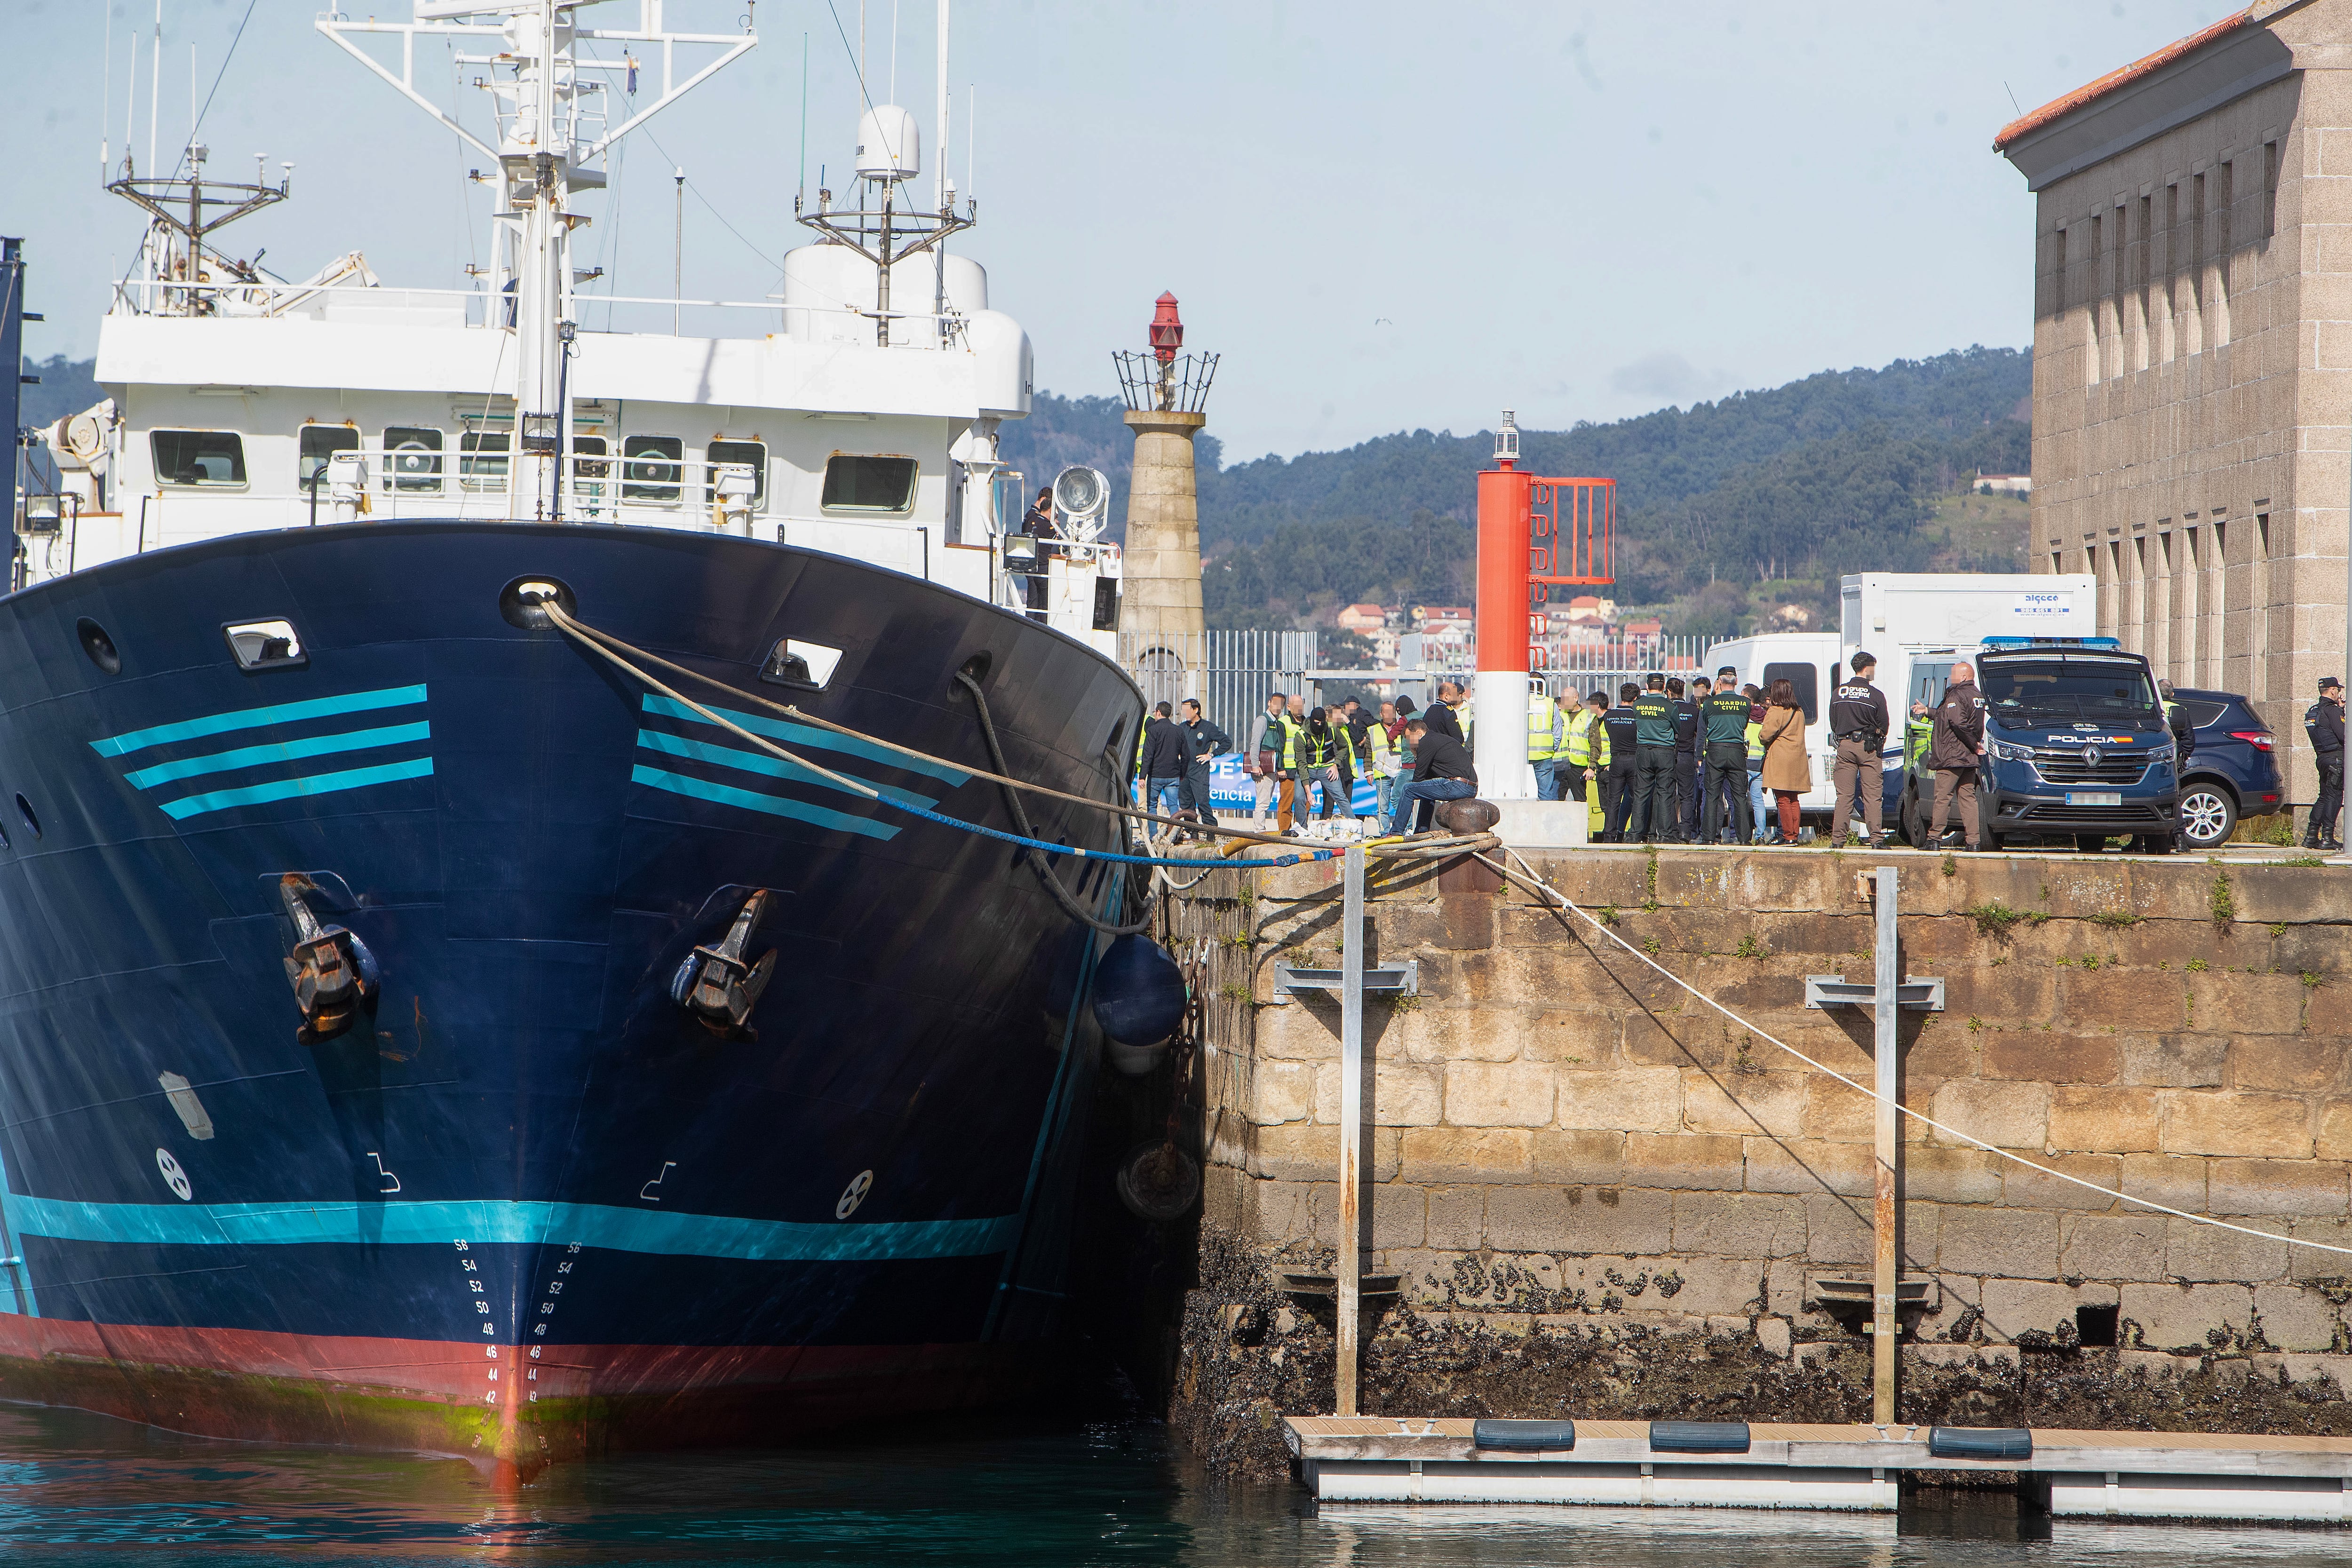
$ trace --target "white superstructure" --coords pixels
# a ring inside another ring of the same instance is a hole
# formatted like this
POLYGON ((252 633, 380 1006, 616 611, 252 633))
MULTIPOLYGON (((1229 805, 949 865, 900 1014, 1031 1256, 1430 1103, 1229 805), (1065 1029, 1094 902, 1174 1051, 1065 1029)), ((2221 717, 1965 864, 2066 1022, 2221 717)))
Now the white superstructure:
MULTIPOLYGON (((322 16, 317 28, 485 156, 476 180, 492 195, 495 258, 467 290, 386 287, 354 251, 297 283, 222 254, 212 237, 227 221, 291 195, 290 166, 276 185, 206 179, 203 147, 191 147, 168 179, 124 166, 111 187, 152 214, 139 261, 101 327, 97 371, 109 400, 44 434, 65 478, 66 505, 20 529, 17 586, 145 551, 257 530, 428 518, 650 526, 761 538, 855 556, 1018 609, 1030 600, 998 542, 1026 485, 996 460, 999 422, 1027 416, 1034 392, 1030 342, 1017 321, 990 309, 985 269, 945 243, 975 221, 942 175, 929 206, 914 205, 920 141, 910 113, 885 104, 860 116, 856 199, 837 205, 829 190, 800 219, 817 237, 787 254, 780 296, 751 301, 655 300, 595 292, 599 276, 573 267, 573 240, 596 221, 607 153, 629 132, 755 45, 755 36, 667 30, 662 0, 637 0, 634 27, 591 28, 586 16, 617 0, 416 0, 409 22, 322 16), (416 88, 409 68, 420 41, 449 39, 496 104, 497 145, 478 139, 416 88), (733 336, 594 329, 610 307, 654 308, 674 326, 689 305, 742 323, 733 336), (639 70, 658 79, 642 108, 634 90, 639 70)), ((1111 648, 1118 549, 1080 537, 1053 553, 1043 619, 1111 648)))

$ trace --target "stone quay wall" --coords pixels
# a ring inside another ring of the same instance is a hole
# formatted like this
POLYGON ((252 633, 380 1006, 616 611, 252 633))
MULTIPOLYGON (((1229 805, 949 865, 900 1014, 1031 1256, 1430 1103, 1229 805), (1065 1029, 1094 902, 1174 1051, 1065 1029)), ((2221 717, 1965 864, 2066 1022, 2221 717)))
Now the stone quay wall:
MULTIPOLYGON (((1803 1009, 1807 973, 1873 977, 1874 916, 1856 877, 1879 863, 1898 865, 1905 972, 1945 980, 1946 1011, 1902 1016, 1904 1104, 2056 1171, 2261 1233, 2248 1236, 2151 1212, 2013 1163, 1904 1118, 1898 1187, 1904 1278, 1927 1281, 1927 1301, 1904 1318, 1904 1420, 2352 1433, 2352 1258, 2297 1242, 2352 1247, 2352 905, 2339 869, 2179 861, 1597 848, 1533 858, 1555 886, 1666 969, 1830 1068, 1866 1084, 1873 1075, 1869 1011, 1803 1009)), ((1399 1275, 1398 1297, 1367 1305, 1363 1409, 1375 1414, 1859 1419, 1871 1406, 1864 1313, 1822 1305, 1817 1281, 1870 1276, 1874 1112, 1871 1100, 1716 1013, 1578 921, 1462 865, 1378 876, 1365 924, 1369 963, 1419 962, 1419 997, 1366 1002, 1366 1272, 1399 1275)), ((1245 1471, 1282 1468, 1273 1414, 1330 1408, 1331 1307, 1283 1289, 1286 1270, 1329 1272, 1336 1245, 1339 1016, 1336 1000, 1276 1001, 1274 964, 1339 961, 1339 868, 1214 873, 1177 900, 1173 922, 1205 991, 1201 1253, 1171 1382, 1171 1417, 1214 1461, 1245 1471)))

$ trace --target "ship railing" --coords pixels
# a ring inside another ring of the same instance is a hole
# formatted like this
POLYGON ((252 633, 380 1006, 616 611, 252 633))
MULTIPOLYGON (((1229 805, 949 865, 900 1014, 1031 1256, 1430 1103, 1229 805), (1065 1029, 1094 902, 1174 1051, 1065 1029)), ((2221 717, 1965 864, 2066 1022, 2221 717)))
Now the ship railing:
MULTIPOLYGON (((292 318, 401 326, 511 327, 516 307, 512 295, 482 288, 455 289, 390 287, 355 282, 325 284, 276 279, 189 281, 166 278, 130 278, 113 283, 113 313, 240 320, 292 318)), ((782 329, 787 336, 856 345, 872 343, 874 311, 848 306, 785 305, 780 295, 755 300, 574 292, 568 297, 563 312, 583 334, 679 335, 685 311, 765 312, 773 317, 760 335, 782 329)), ((961 346, 966 318, 959 312, 892 311, 893 346, 961 346)), ((721 316, 721 321, 740 321, 740 316, 721 316)))

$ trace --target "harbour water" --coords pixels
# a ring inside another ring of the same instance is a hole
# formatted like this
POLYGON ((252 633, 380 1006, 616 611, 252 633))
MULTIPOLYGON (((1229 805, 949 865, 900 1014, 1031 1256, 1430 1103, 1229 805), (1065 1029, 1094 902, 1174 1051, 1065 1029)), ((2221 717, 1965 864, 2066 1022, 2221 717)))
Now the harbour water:
POLYGON ((1204 1568, 1460 1568, 1544 1563, 1613 1568, 2133 1568, 2192 1558, 2207 1568, 2260 1562, 2269 1568, 2341 1563, 2341 1540, 2332 1532, 2020 1521, 2005 1494, 1922 1501, 1895 1519, 1673 1510, 1315 1508, 1289 1489, 1225 1489, 1204 1484, 1154 1423, 928 1426, 919 1436, 835 1440, 768 1451, 659 1455, 554 1468, 528 1488, 499 1490, 467 1462, 195 1440, 77 1412, 2 1406, 0 1422, 0 1553, 144 1565, 281 1563, 716 1563, 1188 1564, 1204 1568))

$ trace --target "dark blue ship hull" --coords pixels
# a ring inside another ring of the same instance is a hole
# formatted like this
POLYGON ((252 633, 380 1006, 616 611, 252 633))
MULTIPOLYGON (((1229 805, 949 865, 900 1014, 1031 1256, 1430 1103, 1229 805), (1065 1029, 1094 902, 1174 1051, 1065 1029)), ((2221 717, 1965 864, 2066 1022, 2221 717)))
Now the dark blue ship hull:
MULTIPOLYGON (((736 687, 949 761, 988 765, 976 710, 952 677, 977 663, 1014 774, 1109 800, 1140 699, 1114 664, 1074 640, 946 589, 837 557, 741 540, 621 528, 409 523, 244 535, 94 568, 0 602, 0 1393, 89 1405, 184 1429, 478 1453, 522 1465, 622 1446, 781 1436, 819 1418, 966 1403, 1016 1390, 1058 1299, 1076 1104, 1098 1051, 1085 990, 1097 944, 1003 843, 922 820, 779 763, 545 628, 511 624, 500 595, 523 576, 560 581, 587 624, 736 687), (356 934, 382 973, 373 1007, 339 1037, 306 1042, 285 962, 296 934, 278 893, 289 873, 310 879, 319 916, 356 934), (725 1039, 671 1000, 671 977, 761 888, 772 893, 748 951, 778 954, 748 1039, 725 1039), (297 628, 307 663, 247 672, 232 658, 223 624, 279 617, 297 628), (761 660, 785 636, 844 650, 821 693, 761 684, 761 660), (120 655, 115 674, 87 648, 94 626, 120 655)), ((970 822, 1012 826, 998 785, 803 726, 705 687, 684 691, 826 767, 970 822)), ((1033 795, 1035 832, 1078 847, 1113 847, 1115 818, 1033 795)), ((1115 869, 1066 859, 1061 873, 1090 908, 1117 906, 1115 869)))

